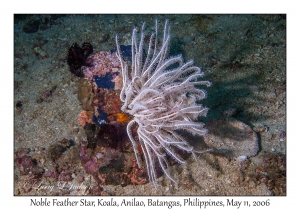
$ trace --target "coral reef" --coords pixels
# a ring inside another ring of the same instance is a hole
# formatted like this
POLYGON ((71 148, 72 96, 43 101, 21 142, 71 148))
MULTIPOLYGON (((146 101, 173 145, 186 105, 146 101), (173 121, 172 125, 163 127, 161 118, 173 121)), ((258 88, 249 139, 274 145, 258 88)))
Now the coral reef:
MULTIPOLYGON (((91 82, 86 80, 87 79, 80 78, 79 83, 78 81, 78 86, 77 99, 78 99, 83 110, 90 111, 94 111, 94 109, 92 105, 92 103, 94 95, 92 87, 92 83, 91 82)), ((92 115, 90 115, 88 116, 92 117, 92 115)))
MULTIPOLYGON (((107 123, 113 123, 117 122, 124 123, 128 119, 127 115, 123 114, 120 109, 122 104, 119 98, 120 91, 119 90, 122 86, 122 81, 120 65, 115 53, 111 54, 110 52, 101 51, 90 56, 89 61, 91 64, 91 66, 85 68, 84 71, 85 79, 80 79, 78 87, 78 100, 80 101, 82 108, 86 111, 86 115, 92 118, 92 122, 99 126, 101 126, 107 123)), ((80 123, 83 127, 85 124, 83 119, 79 119, 80 123)))
MULTIPOLYGON (((92 64, 91 65, 85 68, 83 72, 84 74, 85 79, 92 81, 97 74, 98 77, 108 76, 113 78, 108 78, 111 80, 116 76, 121 72, 120 65, 120 63, 116 55, 116 53, 112 53, 104 51, 100 51, 100 52, 95 53, 89 57, 88 62, 92 64)), ((122 85, 117 85, 118 88, 122 85)))
POLYGON ((127 132, 134 149, 138 166, 142 168, 138 146, 141 146, 146 165, 149 180, 156 186, 157 175, 155 167, 157 160, 161 168, 168 178, 176 182, 168 172, 169 162, 166 156, 170 156, 180 163, 185 163, 184 159, 175 151, 179 149, 194 154, 194 148, 177 132, 181 129, 196 135, 201 136, 206 134, 206 130, 203 123, 197 121, 199 116, 206 116, 208 109, 196 103, 206 97, 206 91, 194 87, 197 85, 205 85, 210 87, 211 83, 207 81, 198 81, 204 74, 199 67, 194 67, 192 59, 185 64, 181 55, 168 58, 168 54, 170 39, 169 24, 167 19, 164 27, 163 38, 161 42, 158 41, 158 23, 156 20, 156 32, 150 36, 148 51, 144 60, 144 52, 143 47, 145 40, 144 23, 140 31, 140 38, 138 41, 137 28, 134 28, 132 34, 132 58, 131 67, 122 57, 122 53, 116 36, 117 51, 117 55, 121 63, 123 82, 123 86, 120 95, 120 99, 124 103, 121 109, 124 112, 134 116, 134 118, 128 123, 127 132), (138 138, 133 138, 132 129, 136 123, 137 127, 138 138))
POLYGON ((83 72, 84 74, 85 79, 95 82, 98 88, 105 88, 109 89, 113 88, 116 90, 120 90, 122 87, 122 79, 121 72, 120 63, 116 55, 116 53, 112 53, 104 51, 100 51, 90 56, 89 61, 92 65, 89 66, 85 68, 83 72))
POLYGON ((15 151, 15 170, 16 168, 15 180, 18 181, 17 189, 14 194, 34 195, 38 192, 39 195, 48 195, 53 193, 57 195, 62 195, 69 194, 71 190, 70 188, 60 188, 59 184, 67 186, 75 185, 73 180, 78 177, 79 181, 83 179, 79 177, 83 171, 80 166, 79 145, 75 145, 74 141, 64 138, 52 144, 46 148, 37 147, 33 148, 20 148, 15 151), (49 184, 52 183, 53 187, 50 191, 49 184))
POLYGON ((88 61, 91 65, 86 67, 83 72, 85 77, 79 80, 77 97, 83 109, 78 119, 78 123, 84 128, 87 138, 81 141, 80 156, 81 164, 87 173, 93 176, 95 181, 100 184, 105 184, 120 185, 124 186, 129 184, 146 183, 145 173, 137 172, 141 170, 131 166, 134 158, 132 148, 126 132, 126 124, 131 119, 129 115, 121 111, 122 102, 119 97, 123 81, 121 73, 120 63, 115 53, 100 51, 90 56, 88 61))
POLYGON ((145 176, 144 171, 138 167, 136 160, 133 160, 132 163, 131 171, 127 176, 132 184, 138 185, 147 183, 147 182, 146 178, 142 177, 145 176))
MULTIPOLYGON (((78 100, 80 101, 82 108, 87 112, 82 112, 82 114, 86 114, 88 117, 92 118, 92 122, 99 126, 101 126, 107 123, 119 121, 123 123, 128 119, 126 115, 121 113, 121 102, 119 98, 120 90, 122 86, 122 79, 121 72, 120 63, 115 53, 102 51, 95 53, 89 57, 88 61, 90 65, 85 68, 83 72, 85 79, 80 79, 78 87, 78 100)), ((85 126, 84 120, 88 118, 85 118, 80 117, 79 121, 80 125, 85 126)))
POLYGON ((82 111, 78 121, 84 128, 87 138, 81 141, 80 156, 81 164, 87 173, 93 176, 95 181, 100 184, 105 184, 120 185, 124 186, 129 184, 146 183, 145 173, 137 172, 141 170, 133 167, 132 168, 133 152, 126 131, 126 124, 131 118, 126 114, 121 111, 122 102, 119 97, 122 85, 122 81, 120 64, 115 54, 108 52, 101 51, 90 56, 89 59, 93 65, 84 69, 85 79, 81 78, 78 87, 78 98, 84 111, 82 111))
POLYGON ((80 155, 81 163, 86 172, 94 177, 95 181, 101 184, 105 184, 120 185, 125 186, 129 184, 143 184, 147 182, 144 172, 136 166, 135 161, 132 156, 129 156, 132 152, 125 152, 124 150, 131 148, 127 145, 128 140, 126 135, 126 130, 124 126, 117 129, 111 125, 105 125, 101 127, 96 127, 101 130, 96 131, 98 135, 95 140, 96 140, 96 146, 92 147, 89 147, 89 140, 85 139, 82 139, 81 144, 80 155))
POLYGON ((91 123, 92 121, 92 119, 87 115, 87 111, 83 110, 79 115, 78 119, 78 123, 83 127, 87 124, 85 123, 91 123))
POLYGON ((96 110, 94 115, 93 117, 93 121, 96 125, 101 126, 109 122, 108 117, 107 119, 107 114, 103 111, 102 110, 102 109, 100 105, 97 110, 96 110))

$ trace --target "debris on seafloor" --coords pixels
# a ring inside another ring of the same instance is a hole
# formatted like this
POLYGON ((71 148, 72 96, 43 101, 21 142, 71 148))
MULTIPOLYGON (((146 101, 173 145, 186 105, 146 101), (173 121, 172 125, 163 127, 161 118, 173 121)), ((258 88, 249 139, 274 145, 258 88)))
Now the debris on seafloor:
POLYGON ((233 118, 227 117, 229 118, 220 117, 222 118, 214 119, 206 123, 205 127, 209 130, 209 133, 204 136, 204 141, 210 148, 214 148, 217 153, 240 160, 251 157, 256 156, 259 150, 259 146, 257 134, 252 130, 249 126, 242 122, 233 118))
MULTIPOLYGON (((49 180, 54 182, 61 181, 71 181, 76 174, 80 174, 78 169, 75 169, 77 166, 80 160, 78 156, 79 151, 75 145, 74 141, 64 138, 58 141, 47 148, 40 147, 28 148, 20 148, 15 151, 15 155, 14 159, 15 163, 15 179, 18 180, 16 186, 15 195, 24 194, 29 195, 33 195, 37 192, 35 190, 39 191, 40 195, 49 195, 47 189, 48 188, 43 188, 49 180), (37 186, 36 183, 41 183, 37 186)), ((59 188, 55 189, 55 190, 58 195, 62 195, 63 193, 59 188)))
POLYGON ((54 86, 52 87, 47 89, 42 92, 36 100, 36 103, 42 103, 43 101, 47 102, 51 102, 51 97, 55 91, 57 87, 58 86, 54 86))
POLYGON ((34 48, 33 47, 34 54, 37 56, 39 56, 43 59, 48 58, 48 57, 47 53, 40 47, 38 46, 34 48))

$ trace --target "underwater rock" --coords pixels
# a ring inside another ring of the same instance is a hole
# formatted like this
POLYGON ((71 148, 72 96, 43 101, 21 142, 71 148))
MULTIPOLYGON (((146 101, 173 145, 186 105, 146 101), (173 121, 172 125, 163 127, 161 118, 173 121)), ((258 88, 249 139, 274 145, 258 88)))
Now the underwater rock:
MULTIPOLYGON (((116 54, 117 53, 112 53, 105 51, 100 51, 96 53, 95 53, 89 57, 88 61, 90 65, 86 67, 83 71, 84 76, 86 80, 92 81, 96 75, 101 77, 106 75, 108 73, 113 74, 118 73, 116 74, 121 74, 121 65, 116 54)), ((110 78, 111 81, 114 78, 110 78)))
POLYGON ((54 179, 58 178, 58 174, 56 172, 52 171, 48 171, 44 173, 44 177, 54 178, 54 179))
POLYGON ((38 98, 36 100, 37 103, 42 103, 43 101, 50 102, 51 100, 50 98, 53 94, 57 87, 58 86, 54 86, 42 92, 38 98))
MULTIPOLYGON (((134 159, 133 151, 124 151, 124 149, 129 148, 130 143, 125 135, 123 135, 123 140, 113 139, 115 145, 111 145, 114 134, 115 133, 111 132, 110 133, 108 128, 105 130, 109 132, 102 131, 104 127, 98 127, 98 137, 96 137, 96 146, 93 148, 87 148, 88 143, 84 138, 81 143, 80 155, 81 163, 86 172, 94 177, 95 181, 100 184, 120 185, 125 186, 129 184, 144 184, 147 182, 146 175, 143 169, 139 169, 134 159), (120 142, 123 142, 123 145, 119 145, 120 142)), ((107 127, 108 125, 104 125, 107 127)))
POLYGON ((71 149, 69 148, 75 145, 75 144, 73 140, 69 140, 65 138, 63 138, 63 139, 59 141, 54 144, 50 145, 47 151, 47 155, 52 161, 56 162, 56 160, 60 158, 65 151, 66 153, 66 150, 71 149))
POLYGON ((36 47, 34 48, 33 49, 33 50, 36 56, 39 56, 43 59, 47 58, 48 56, 46 52, 42 49, 40 47, 36 47))
MULTIPOLYGON (((78 123, 84 128, 87 138, 81 140, 80 156, 81 164, 87 173, 93 176, 95 181, 100 184, 120 185, 124 186, 130 184, 143 184, 147 182, 146 175, 143 170, 138 168, 136 163, 134 163, 135 156, 126 131, 126 126, 131 117, 121 111, 122 103, 120 99, 120 91, 123 81, 121 73, 120 63, 116 56, 117 54, 104 51, 101 51, 90 56, 88 60, 91 65, 85 68, 83 72, 86 79, 80 78, 78 86, 78 94, 77 96, 83 110, 79 116, 78 123)), ((133 135, 137 136, 135 130, 133 135)))
POLYGON ((41 167, 37 165, 37 163, 36 159, 28 155, 24 155, 24 156, 15 159, 16 166, 18 166, 17 168, 19 171, 21 175, 25 175, 25 176, 29 175, 32 179, 39 178, 43 175, 44 171, 45 170, 41 167))
POLYGON ((28 154, 31 150, 30 148, 20 148, 15 151, 15 155, 19 158, 20 158, 28 154))
MULTIPOLYGON (((92 105, 92 103, 94 95, 92 87, 92 83, 85 79, 81 78, 79 81, 78 85, 78 89, 77 98, 78 99, 83 110, 90 111, 94 111, 94 109, 92 105)), ((90 117, 92 117, 93 116, 89 113, 86 114, 90 117)))
POLYGON ((62 155, 63 151, 63 147, 57 144, 53 144, 55 145, 51 145, 48 150, 47 154, 49 158, 53 161, 54 161, 60 157, 62 155))
POLYGON ((15 160, 18 166, 19 166, 19 171, 20 169, 21 174, 28 174, 31 170, 34 165, 34 163, 31 156, 30 156, 25 155, 20 158, 18 158, 15 160))

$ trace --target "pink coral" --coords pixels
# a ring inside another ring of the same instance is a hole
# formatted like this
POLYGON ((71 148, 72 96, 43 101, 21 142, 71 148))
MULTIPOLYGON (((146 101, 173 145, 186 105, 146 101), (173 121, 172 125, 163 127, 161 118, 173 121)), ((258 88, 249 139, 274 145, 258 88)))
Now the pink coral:
POLYGON ((94 157, 85 164, 83 166, 85 169, 87 173, 93 174, 97 173, 99 169, 99 165, 98 161, 96 157, 94 157))
POLYGON ((91 123, 92 121, 92 119, 88 116, 86 111, 84 109, 79 115, 78 120, 77 120, 79 124, 83 127, 87 124, 85 123, 91 123))
MULTIPOLYGON (((91 63, 91 66, 85 68, 83 72, 84 74, 85 79, 92 81, 93 77, 96 75, 101 76, 105 76, 106 73, 117 73, 121 74, 121 67, 119 59, 117 58, 116 53, 112 53, 105 51, 101 51, 96 53, 89 57, 89 63, 91 63)), ((119 84, 116 86, 118 87, 121 85, 119 84)))

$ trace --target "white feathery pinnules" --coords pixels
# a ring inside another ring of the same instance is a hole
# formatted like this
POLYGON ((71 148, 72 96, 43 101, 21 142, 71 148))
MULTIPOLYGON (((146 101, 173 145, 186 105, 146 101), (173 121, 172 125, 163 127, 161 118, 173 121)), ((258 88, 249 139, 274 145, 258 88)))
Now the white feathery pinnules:
POLYGON ((199 67, 193 66, 193 60, 184 63, 181 55, 167 58, 170 40, 169 24, 167 19, 164 28, 163 39, 159 48, 158 43, 158 22, 156 21, 155 33, 151 35, 146 55, 143 48, 145 39, 144 29, 145 24, 142 25, 140 36, 139 45, 137 38, 137 29, 134 28, 132 34, 132 60, 130 70, 128 68, 128 64, 123 60, 120 49, 117 36, 116 39, 117 55, 121 63, 123 82, 123 86, 120 95, 120 100, 125 103, 122 107, 122 111, 134 116, 133 120, 128 123, 127 128, 128 136, 132 143, 139 168, 141 163, 137 146, 141 145, 147 169, 149 179, 156 187, 156 181, 157 175, 155 170, 156 160, 168 178, 175 182, 168 172, 168 162, 166 157, 166 153, 180 163, 186 163, 175 151, 174 148, 189 152, 195 156, 193 147, 187 143, 183 137, 177 131, 184 130, 196 135, 202 136, 206 134, 207 130, 203 128, 204 124, 196 120, 200 116, 206 116, 208 109, 196 102, 206 97, 206 92, 195 87, 195 85, 211 85, 210 81, 198 81, 198 77, 203 77, 204 74, 199 67), (138 139, 134 139, 131 129, 135 122, 138 126, 137 131, 138 135, 138 139))

